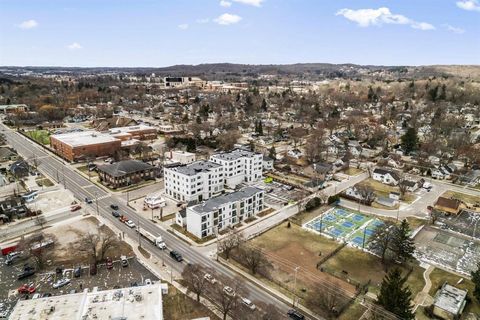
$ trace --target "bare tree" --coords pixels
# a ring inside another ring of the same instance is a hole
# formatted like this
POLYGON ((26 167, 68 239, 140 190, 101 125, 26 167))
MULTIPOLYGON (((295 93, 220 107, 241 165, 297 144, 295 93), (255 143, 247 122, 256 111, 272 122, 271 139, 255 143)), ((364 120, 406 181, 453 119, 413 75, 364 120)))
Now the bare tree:
POLYGON ((308 295, 307 299, 310 305, 315 305, 324 312, 327 319, 336 319, 341 308, 341 304, 345 302, 342 298, 338 291, 334 290, 329 290, 321 289, 317 287, 308 295))
POLYGON ((92 233, 88 232, 80 241, 79 245, 82 250, 89 252, 95 263, 102 261, 105 259, 106 252, 117 244, 118 241, 115 234, 109 231, 100 229, 98 233, 92 233))
POLYGON ((232 130, 232 131, 227 132, 220 135, 217 138, 219 145, 219 147, 223 150, 231 150, 237 142, 240 137, 240 133, 237 131, 232 130))
POLYGON ((383 265, 386 260, 388 250, 389 250, 394 239, 394 232, 395 226, 390 222, 386 222, 382 225, 379 225, 374 231, 372 235, 369 240, 369 245, 372 250, 380 255, 382 263, 383 265))
POLYGON ((264 320, 274 320, 283 319, 284 315, 276 306, 272 304, 268 304, 262 301, 255 301, 255 304, 259 310, 259 311, 261 315, 259 319, 264 320))
POLYGON ((197 301, 200 301, 200 297, 204 292, 207 289, 208 283, 204 276, 206 272, 199 264, 188 264, 184 269, 182 273, 182 277, 189 291, 190 291, 196 294, 197 301))
POLYGON ((223 252, 227 261, 230 257, 230 253, 235 249, 239 247, 244 241, 244 237, 242 233, 237 231, 238 230, 231 230, 224 238, 220 239, 217 243, 217 249, 218 253, 223 252))
POLYGON ((214 307, 222 314, 224 320, 226 320, 228 314, 231 314, 234 319, 238 318, 237 316, 238 312, 243 312, 240 308, 240 297, 245 297, 247 293, 243 285, 244 281, 238 278, 233 279, 225 277, 222 277, 221 281, 222 285, 214 285, 209 287, 209 296, 214 303, 214 307), (230 288, 231 291, 227 291, 227 287, 230 288))
POLYGON ((240 256, 244 264, 249 268, 250 272, 254 275, 260 270, 265 270, 271 266, 270 262, 267 260, 263 252, 258 248, 253 247, 246 245, 242 245, 240 248, 240 256))
POLYGON ((35 217, 35 223, 43 229, 44 227, 47 222, 47 220, 43 214, 37 212, 37 213, 35 217))
POLYGON ((38 233, 31 236, 20 241, 18 245, 18 249, 26 254, 27 257, 32 259, 35 263, 37 269, 42 269, 47 261, 52 259, 53 255, 51 248, 56 240, 56 238, 54 235, 42 233, 38 233))
POLYGON ((356 186, 357 191, 360 195, 363 200, 362 199, 363 202, 368 204, 372 202, 375 198, 375 193, 373 188, 367 185, 361 185, 361 184, 356 186))

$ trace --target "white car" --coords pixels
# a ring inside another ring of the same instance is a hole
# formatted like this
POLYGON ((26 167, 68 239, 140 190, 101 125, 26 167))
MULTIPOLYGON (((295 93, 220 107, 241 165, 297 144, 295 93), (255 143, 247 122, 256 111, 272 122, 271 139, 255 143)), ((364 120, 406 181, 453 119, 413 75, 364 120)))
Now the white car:
POLYGON ((215 284, 217 281, 212 275, 207 273, 207 274, 204 275, 204 279, 212 284, 215 284))
POLYGON ((38 293, 36 293, 32 296, 32 300, 35 299, 37 299, 41 297, 42 296, 38 293))
POLYGON ((253 310, 257 309, 256 308, 255 304, 252 303, 252 301, 246 298, 242 298, 241 301, 242 299, 242 304, 244 305, 253 311, 253 310))
POLYGON ((234 290, 230 287, 229 286, 225 286, 223 290, 223 292, 229 296, 234 297, 236 294, 234 290))
POLYGON ((152 285, 152 283, 151 279, 148 278, 144 280, 144 284, 147 285, 152 285))
POLYGON ((131 220, 126 221, 125 223, 128 227, 133 228, 136 226, 135 223, 131 220))
POLYGON ((64 286, 70 283, 70 279, 66 278, 64 278, 57 281, 57 282, 53 284, 53 288, 59 288, 64 286))

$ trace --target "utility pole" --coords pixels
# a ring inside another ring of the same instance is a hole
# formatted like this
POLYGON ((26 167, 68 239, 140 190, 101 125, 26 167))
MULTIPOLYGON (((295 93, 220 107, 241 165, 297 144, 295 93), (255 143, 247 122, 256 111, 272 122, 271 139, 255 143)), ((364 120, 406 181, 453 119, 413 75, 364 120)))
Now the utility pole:
POLYGON ((294 276, 294 286, 292 303, 292 307, 295 307, 296 294, 296 290, 297 274, 298 270, 300 267, 298 266, 294 268, 295 273, 294 276))
POLYGON ((141 241, 140 226, 140 219, 138 219, 138 231, 137 229, 138 233, 138 237, 139 247, 141 247, 141 241))
POLYGON ((96 191, 95 192, 96 207, 97 216, 98 215, 99 215, 98 199, 98 195, 96 191))

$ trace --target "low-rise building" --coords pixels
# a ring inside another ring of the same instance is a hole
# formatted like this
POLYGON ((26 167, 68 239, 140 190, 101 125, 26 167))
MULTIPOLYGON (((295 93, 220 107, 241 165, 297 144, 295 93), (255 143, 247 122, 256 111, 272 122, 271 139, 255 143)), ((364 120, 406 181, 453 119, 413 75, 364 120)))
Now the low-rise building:
POLYGON ((186 217, 187 231, 199 238, 203 238, 215 234, 229 227, 232 227, 246 219, 254 216, 263 210, 264 206, 264 191, 255 187, 245 187, 238 191, 222 195, 208 200, 200 204, 188 207, 186 211, 186 217))
POLYGON ((450 320, 459 319, 466 305, 467 290, 462 290, 450 285, 446 281, 442 287, 437 292, 434 299, 433 310, 433 314, 441 319, 450 320))
POLYGON ((451 198, 451 199, 443 197, 439 197, 436 202, 434 206, 437 210, 452 214, 457 214, 465 207, 461 201, 460 200, 451 198))
POLYGON ((375 168, 371 177, 375 180, 383 183, 389 185, 393 185, 397 186, 400 181, 400 178, 396 172, 390 170, 379 168, 375 168))
POLYGON ((86 288, 83 292, 35 299, 19 300, 13 310, 9 318, 11 320, 27 320, 46 319, 53 320, 76 319, 126 319, 131 320, 150 319, 163 320, 163 311, 162 292, 164 285, 160 284, 153 284, 135 287, 115 289, 102 291, 89 291, 86 288))
POLYGON ((184 165, 192 163, 196 161, 196 157, 195 153, 186 152, 186 151, 177 150, 173 150, 171 151, 165 152, 165 158, 170 160, 173 163, 179 163, 184 165))
POLYGON ((102 183, 113 188, 123 187, 135 184, 145 180, 150 180, 155 179, 156 168, 144 162, 136 160, 125 160, 110 164, 97 166, 97 171, 102 183))
POLYGON ((84 160, 88 158, 94 158, 104 156, 112 156, 115 152, 121 148, 121 140, 118 139, 109 134, 96 132, 98 131, 90 131, 72 132, 60 134, 55 134, 50 136, 50 144, 56 154, 69 161, 73 161, 84 160))
POLYGON ((6 114, 13 113, 24 112, 28 111, 28 106, 25 104, 10 104, 8 105, 0 105, 0 113, 6 114))
POLYGON ((0 147, 0 162, 17 160, 18 156, 18 155, 15 151, 10 148, 6 147, 0 147))
POLYGON ((128 140, 134 139, 139 140, 152 140, 157 138, 157 129, 153 127, 141 124, 139 125, 113 128, 108 131, 110 135, 123 141, 128 140))
POLYGON ((220 153, 210 156, 210 161, 219 164, 223 167, 225 185, 230 188, 234 188, 241 183, 257 181, 262 178, 263 166, 263 154, 240 149, 236 149, 230 152, 220 153))
POLYGON ((198 201, 202 201, 222 193, 224 189, 224 168, 219 164, 209 161, 198 161, 187 165, 165 166, 164 171, 165 193, 168 196, 176 200, 185 202, 198 201))

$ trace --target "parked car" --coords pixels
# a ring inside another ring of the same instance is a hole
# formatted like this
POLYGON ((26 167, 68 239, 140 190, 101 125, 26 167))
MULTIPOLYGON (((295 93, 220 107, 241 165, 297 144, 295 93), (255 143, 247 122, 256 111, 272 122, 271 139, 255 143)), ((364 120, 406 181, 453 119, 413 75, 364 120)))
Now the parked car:
POLYGON ((13 252, 8 253, 6 259, 5 264, 7 265, 11 265, 16 259, 20 258, 21 254, 20 252, 15 251, 13 252))
POLYGON ((31 276, 35 274, 35 270, 31 268, 26 268, 24 271, 19 274, 18 273, 17 279, 20 280, 31 276))
POLYGON ((300 320, 304 320, 305 318, 305 316, 296 310, 294 309, 290 309, 287 313, 287 314, 291 319, 300 320))
POLYGON ((41 294, 40 293, 36 293, 32 296, 32 300, 35 299, 41 298, 41 294))
POLYGON ((234 290, 230 287, 229 286, 225 286, 223 289, 223 292, 228 295, 232 297, 234 297, 236 294, 234 290))
POLYGON ((75 205, 71 207, 71 212, 73 212, 77 211, 81 209, 81 205, 75 205))
POLYGON ((70 283, 70 279, 66 278, 64 278, 59 280, 53 284, 53 288, 59 288, 64 286, 70 283))
POLYGON ((182 262, 183 260, 183 258, 181 254, 174 250, 173 250, 171 251, 170 252, 170 256, 178 262, 182 262))
POLYGON ((121 216, 120 215, 118 211, 112 211, 112 216, 113 216, 117 218, 121 216))
POLYGON ((256 309, 255 303, 254 305, 252 302, 252 301, 246 298, 241 298, 242 302, 243 305, 247 307, 251 310, 252 310, 252 311, 256 309))
POLYGON ((207 274, 204 275, 204 279, 210 283, 213 284, 215 284, 217 281, 212 275, 207 273, 207 274))
POLYGON ((17 289, 19 293, 24 294, 31 294, 35 292, 36 290, 36 289, 33 283, 29 284, 24 284, 20 287, 17 289))
POLYGON ((126 216, 122 215, 119 217, 119 220, 124 223, 128 221, 129 220, 126 216))
POLYGON ((107 269, 112 269, 113 267, 113 263, 111 258, 107 258, 106 261, 106 265, 107 269))
POLYGON ((73 273, 75 278, 77 278, 81 276, 82 270, 80 266, 79 266, 75 268, 73 273))
POLYGON ((88 204, 92 204, 93 202, 93 200, 89 198, 85 198, 85 202, 88 204))
POLYGON ((128 261, 126 256, 121 256, 120 258, 122 267, 127 267, 128 265, 128 261))
POLYGON ((125 223, 128 227, 133 228, 136 226, 135 223, 131 220, 126 221, 125 223))
POLYGON ((117 211, 115 210, 119 210, 119 209, 118 205, 114 204, 111 204, 110 207, 111 209, 117 211))

